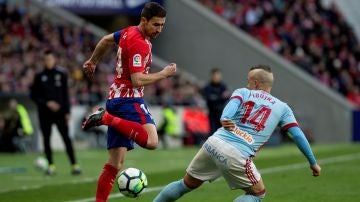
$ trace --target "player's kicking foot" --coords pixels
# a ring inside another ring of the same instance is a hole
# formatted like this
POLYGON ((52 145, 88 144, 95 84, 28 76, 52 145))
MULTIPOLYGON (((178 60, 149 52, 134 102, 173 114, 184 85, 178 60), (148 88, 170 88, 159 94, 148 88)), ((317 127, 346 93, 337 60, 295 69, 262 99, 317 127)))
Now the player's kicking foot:
POLYGON ((82 126, 83 130, 87 130, 93 127, 102 125, 102 119, 104 115, 105 111, 105 109, 103 108, 98 108, 97 111, 87 117, 85 121, 83 122, 82 126))

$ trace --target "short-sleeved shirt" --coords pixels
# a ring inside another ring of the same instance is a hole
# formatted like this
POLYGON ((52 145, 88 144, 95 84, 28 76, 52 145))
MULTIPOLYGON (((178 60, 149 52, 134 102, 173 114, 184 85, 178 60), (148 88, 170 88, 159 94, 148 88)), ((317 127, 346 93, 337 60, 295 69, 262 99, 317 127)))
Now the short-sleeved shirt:
POLYGON ((294 126, 298 126, 297 122, 291 109, 288 105, 265 91, 259 90, 250 90, 246 88, 242 88, 234 91, 230 99, 238 99, 240 103, 236 111, 232 117, 225 117, 223 112, 222 118, 231 119, 236 124, 237 129, 231 132, 222 128, 217 130, 214 135, 222 139, 236 147, 246 156, 253 156, 268 140, 277 126, 279 126, 284 130, 294 126))
POLYGON ((131 80, 131 74, 140 72, 148 75, 152 58, 151 50, 152 46, 151 42, 144 37, 140 31, 137 26, 131 26, 114 33, 114 37, 118 44, 117 59, 116 63, 115 76, 114 81, 110 88, 108 99, 119 98, 134 98, 143 97, 143 86, 139 87, 133 87, 131 80))

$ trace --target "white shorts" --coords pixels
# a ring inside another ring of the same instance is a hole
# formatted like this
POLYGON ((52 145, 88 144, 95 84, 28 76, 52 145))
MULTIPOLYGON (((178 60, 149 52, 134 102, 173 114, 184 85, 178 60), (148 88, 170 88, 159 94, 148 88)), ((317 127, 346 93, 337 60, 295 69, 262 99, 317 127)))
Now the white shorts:
POLYGON ((246 158, 240 151, 230 144, 215 136, 211 136, 204 144, 193 159, 190 164, 186 170, 188 174, 195 178, 199 179, 203 181, 212 181, 216 179, 221 176, 223 176, 231 189, 238 189, 250 187, 258 183, 261 178, 261 176, 251 159, 252 158, 246 158))

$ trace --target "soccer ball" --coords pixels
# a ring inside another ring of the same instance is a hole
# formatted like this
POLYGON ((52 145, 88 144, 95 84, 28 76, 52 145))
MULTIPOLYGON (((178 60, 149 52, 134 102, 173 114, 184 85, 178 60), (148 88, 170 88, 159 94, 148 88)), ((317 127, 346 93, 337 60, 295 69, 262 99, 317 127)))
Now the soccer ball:
POLYGON ((48 168, 48 164, 47 160, 43 157, 40 156, 38 157, 34 160, 34 165, 37 170, 43 171, 47 169, 48 168))
POLYGON ((120 173, 117 179, 117 183, 120 193, 121 193, 126 196, 131 198, 135 198, 138 197, 141 192, 146 188, 148 184, 146 176, 141 170, 134 168, 127 168, 120 173))

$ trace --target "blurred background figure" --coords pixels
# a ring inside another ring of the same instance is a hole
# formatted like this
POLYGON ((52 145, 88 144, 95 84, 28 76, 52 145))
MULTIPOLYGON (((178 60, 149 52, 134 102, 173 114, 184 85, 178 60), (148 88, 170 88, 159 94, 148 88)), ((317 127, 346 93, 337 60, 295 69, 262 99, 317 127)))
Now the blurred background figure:
POLYGON ((220 69, 216 68, 215 68, 211 70, 211 77, 209 82, 203 89, 203 95, 206 101, 206 102, 208 109, 210 125, 210 134, 214 133, 220 126, 221 128, 220 117, 223 109, 230 95, 226 85, 222 82, 222 75, 220 69))
POLYGON ((44 53, 45 69, 36 75, 31 91, 30 96, 37 105, 41 131, 42 131, 45 154, 49 164, 46 175, 55 175, 55 169, 50 142, 51 130, 52 124, 56 124, 65 145, 67 154, 69 158, 72 168, 71 174, 76 175, 82 174, 80 168, 77 164, 71 140, 69 136, 69 129, 70 105, 67 80, 68 78, 64 70, 56 65, 56 59, 54 53, 49 50, 44 53))
POLYGON ((23 105, 19 104, 16 99, 10 99, 8 105, 8 109, 4 112, 4 116, 0 117, 0 151, 5 152, 26 152, 30 142, 28 137, 33 134, 33 128, 28 113, 26 109, 23 105))
POLYGON ((5 112, 3 117, 0 117, 0 151, 3 152, 11 152, 11 153, 20 151, 20 148, 16 145, 15 140, 18 135, 18 128, 20 128, 20 124, 18 116, 19 115, 15 113, 14 114, 12 110, 9 110, 5 112))
POLYGON ((162 123, 158 128, 158 132, 159 138, 161 141, 163 148, 166 149, 170 146, 168 142, 172 142, 179 138, 180 134, 180 129, 179 124, 180 122, 178 113, 176 109, 170 104, 164 104, 162 111, 163 122, 162 123))
POLYGON ((21 129, 20 133, 24 136, 30 136, 33 134, 33 130, 32 123, 27 110, 24 105, 20 104, 16 99, 11 99, 9 102, 9 109, 15 114, 17 114, 18 118, 18 119, 20 122, 21 129))
POLYGON ((207 139, 209 137, 210 131, 209 119, 206 113, 206 111, 195 103, 185 108, 184 108, 182 116, 184 127, 185 136, 184 137, 184 145, 194 145, 201 146, 207 139))

